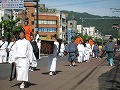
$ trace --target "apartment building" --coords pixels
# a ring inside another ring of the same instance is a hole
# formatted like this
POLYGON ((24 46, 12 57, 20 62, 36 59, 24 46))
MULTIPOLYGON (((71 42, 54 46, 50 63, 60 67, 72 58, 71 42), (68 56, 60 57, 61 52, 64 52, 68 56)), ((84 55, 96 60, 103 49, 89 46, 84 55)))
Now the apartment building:
POLYGON ((73 20, 68 21, 68 28, 71 29, 76 33, 77 33, 77 21, 73 19, 73 20))
MULTIPOLYGON (((39 34, 42 38, 46 38, 48 36, 54 36, 52 35, 57 34, 59 37, 59 17, 57 16, 45 13, 40 13, 38 17, 38 22, 39 26, 38 30, 39 34)), ((35 20, 36 22, 36 18, 35 16, 35 20)), ((36 24, 36 23, 35 22, 35 24, 36 24)))
POLYGON ((32 28, 34 31, 38 31, 40 36, 40 37, 45 38, 48 36, 54 36, 52 35, 57 34, 58 36, 58 38, 60 38, 64 40, 66 40, 66 30, 67 26, 66 21, 66 16, 63 12, 62 14, 61 12, 54 9, 49 9, 45 8, 45 5, 44 4, 40 4, 39 7, 38 23, 38 30, 36 27, 36 12, 35 3, 33 2, 25 2, 24 5, 25 9, 20 11, 19 11, 18 15, 19 13, 19 17, 23 18, 22 19, 20 23, 25 24, 23 23, 27 18, 29 22, 29 24, 32 28))
POLYGON ((81 25, 77 25, 77 32, 78 34, 82 34, 83 26, 81 25))

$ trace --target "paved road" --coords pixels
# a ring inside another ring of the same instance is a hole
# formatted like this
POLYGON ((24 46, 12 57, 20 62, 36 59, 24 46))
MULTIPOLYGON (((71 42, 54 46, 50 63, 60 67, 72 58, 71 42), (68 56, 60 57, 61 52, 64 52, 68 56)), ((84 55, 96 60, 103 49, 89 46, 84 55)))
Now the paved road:
MULTIPOLYGON (((116 62, 115 67, 112 67, 108 66, 108 62, 104 59, 91 59, 91 62, 87 63, 76 64, 78 65, 74 67, 70 67, 68 62, 67 61, 67 57, 63 57, 65 58, 59 58, 58 61, 59 62, 57 65, 57 74, 54 76, 49 76, 48 73, 46 65, 47 61, 46 58, 44 58, 39 61, 38 62, 38 68, 40 68, 40 70, 32 72, 29 72, 29 81, 30 81, 27 85, 25 89, 26 90, 120 90, 120 79, 119 81, 120 75, 120 69, 118 61, 114 61, 116 62), (113 87, 116 86, 115 88, 113 87)), ((6 73, 4 79, 0 80, 0 90, 19 90, 18 86, 20 83, 16 81, 16 79, 10 82, 9 82, 6 73)), ((7 64, 7 67, 4 67, 4 71, 3 69, 1 70, 0 68, 0 71, 6 72, 7 69, 7 72, 9 67, 7 64)), ((3 68, 1 64, 0 67, 2 67, 3 68)), ((4 66, 6 65, 2 65, 4 66)))
MULTIPOLYGON (((0 80, 4 80, 8 78, 10 75, 11 65, 9 64, 0 64, 0 80)), ((38 67, 36 68, 40 69, 40 67, 48 66, 47 65, 47 56, 41 56, 43 57, 39 60, 38 61, 38 67)), ((62 57, 64 58, 60 57, 60 59, 59 57, 57 63, 61 62, 62 61, 66 61, 67 59, 67 57, 62 57)))

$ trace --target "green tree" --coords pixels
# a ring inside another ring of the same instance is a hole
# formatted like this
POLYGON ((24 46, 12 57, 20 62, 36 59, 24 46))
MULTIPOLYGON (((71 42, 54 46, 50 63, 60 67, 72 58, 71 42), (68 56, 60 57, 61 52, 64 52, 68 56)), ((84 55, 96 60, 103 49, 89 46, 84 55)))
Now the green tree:
POLYGON ((4 20, 2 16, 2 21, 0 22, 0 26, 1 30, 5 31, 4 32, 3 34, 9 41, 12 36, 16 36, 16 35, 19 31, 21 29, 22 25, 17 26, 17 24, 20 20, 20 18, 15 18, 17 19, 13 20, 13 16, 8 16, 10 15, 6 16, 9 18, 5 20, 4 20))
POLYGON ((81 36, 84 41, 85 43, 87 39, 88 40, 93 37, 87 35, 87 34, 83 36, 81 34, 81 36))
POLYGON ((102 39, 95 38, 94 42, 95 40, 95 44, 96 43, 99 45, 103 44, 102 43, 102 39))

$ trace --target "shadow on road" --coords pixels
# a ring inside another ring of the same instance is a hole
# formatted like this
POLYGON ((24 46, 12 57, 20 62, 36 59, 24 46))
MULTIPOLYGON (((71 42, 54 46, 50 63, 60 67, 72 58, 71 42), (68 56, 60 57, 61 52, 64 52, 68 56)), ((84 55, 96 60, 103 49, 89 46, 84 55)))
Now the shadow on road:
POLYGON ((99 76, 98 80, 99 86, 99 90, 120 90, 120 66, 119 62, 120 64, 120 59, 115 59, 114 62, 115 65, 114 68, 111 69, 111 70, 104 73, 100 76, 99 76))
MULTIPOLYGON (((38 84, 27 82, 25 82, 25 88, 30 88, 28 87, 33 86, 38 85, 38 84)), ((16 84, 10 87, 15 87, 15 86, 19 87, 21 83, 18 83, 16 84)))
MULTIPOLYGON (((41 74, 47 75, 50 73, 48 72, 44 72, 41 74)), ((60 74, 58 73, 63 72, 58 70, 57 70, 55 74, 60 74)))
MULTIPOLYGON (((70 65, 63 65, 65 66, 69 66, 70 68, 70 65)), ((73 66, 77 66, 79 65, 75 65, 73 66)))
POLYGON ((41 69, 38 68, 33 71, 39 71, 41 69))

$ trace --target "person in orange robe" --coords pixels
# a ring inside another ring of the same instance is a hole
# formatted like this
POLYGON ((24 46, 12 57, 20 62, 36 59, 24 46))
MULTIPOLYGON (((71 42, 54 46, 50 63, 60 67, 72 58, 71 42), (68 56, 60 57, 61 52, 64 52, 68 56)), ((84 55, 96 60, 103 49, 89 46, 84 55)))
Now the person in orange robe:
POLYGON ((94 43, 95 42, 91 39, 89 39, 89 44, 92 46, 94 43))
POLYGON ((28 27, 29 22, 27 21, 26 20, 24 24, 26 25, 24 26, 23 27, 25 31, 25 36, 27 40, 31 41, 31 34, 33 34, 32 28, 29 26, 28 27))
POLYGON ((75 41, 76 44, 78 44, 81 40, 83 44, 84 41, 83 40, 80 36, 78 36, 75 41))

